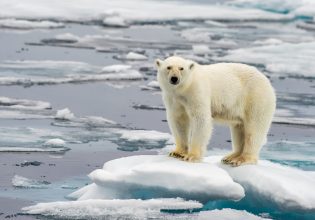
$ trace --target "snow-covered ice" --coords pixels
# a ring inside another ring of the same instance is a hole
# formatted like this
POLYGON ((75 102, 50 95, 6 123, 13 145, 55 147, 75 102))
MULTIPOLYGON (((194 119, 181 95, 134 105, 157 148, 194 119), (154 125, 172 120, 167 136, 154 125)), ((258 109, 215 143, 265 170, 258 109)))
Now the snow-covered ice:
POLYGON ((204 211, 200 212, 197 219, 200 220, 263 220, 263 219, 267 220, 267 218, 263 218, 252 214, 244 210, 236 210, 228 208, 227 208, 219 210, 217 209, 209 211, 204 211))
POLYGON ((75 118, 74 114, 71 112, 69 108, 63 108, 65 109, 58 110, 56 113, 55 119, 64 120, 70 120, 75 118))
POLYGON ((163 155, 140 155, 116 159, 105 163, 103 169, 98 169, 89 174, 89 178, 94 182, 69 195, 69 198, 81 200, 92 199, 129 199, 138 198, 145 199, 165 197, 179 197, 196 200, 203 202, 220 199, 231 200, 238 200, 243 199, 239 203, 250 204, 254 206, 252 199, 258 200, 261 207, 291 211, 305 211, 309 212, 315 210, 315 192, 312 190, 315 183, 315 176, 313 172, 300 170, 295 168, 285 166, 268 161, 260 160, 258 165, 246 165, 238 167, 231 167, 220 163, 221 156, 211 156, 204 158, 204 162, 198 163, 189 163, 163 155))
POLYGON ((66 145, 65 141, 59 138, 52 138, 54 139, 50 139, 46 141, 43 145, 46 147, 50 147, 57 148, 64 147, 66 145))
POLYGON ((64 24, 60 22, 44 21, 32 21, 26 20, 8 19, 0 19, 0 28, 5 28, 22 29, 26 30, 31 29, 38 29, 57 28, 62 28, 65 26, 64 24))
POLYGON ((141 155, 122 158, 110 161, 104 164, 103 169, 98 169, 89 174, 93 183, 69 195, 69 197, 81 200, 92 199, 112 199, 117 198, 121 199, 132 198, 146 198, 181 197, 187 199, 191 199, 205 202, 209 200, 218 199, 238 200, 244 197, 244 192, 242 187, 238 184, 232 181, 229 175, 222 169, 208 163, 189 163, 163 155, 141 155))
POLYGON ((25 60, 23 61, 4 61, 0 63, 0 85, 24 85, 28 86, 34 84, 38 85, 49 84, 72 83, 96 81, 110 81, 133 80, 141 80, 143 77, 141 73, 134 69, 120 69, 121 71, 112 67, 113 72, 106 71, 106 67, 95 66, 83 62, 69 61, 36 60, 25 60), (105 68, 104 72, 101 71, 105 68))
POLYGON ((310 0, 303 0, 299 1, 291 0, 269 0, 265 1, 253 0, 234 0, 229 2, 231 3, 231 4, 247 8, 256 8, 268 11, 271 11, 279 13, 284 13, 291 14, 298 17, 315 17, 315 5, 314 1, 310 0))
POLYGON ((232 167, 225 165, 219 163, 222 156, 210 156, 204 159, 205 161, 211 164, 215 164, 227 171, 234 181, 242 185, 245 190, 246 196, 242 201, 250 203, 251 196, 262 205, 288 211, 315 211, 315 192, 313 189, 315 182, 315 176, 309 171, 305 171, 263 160, 259 160, 258 165, 246 165, 238 167, 232 167))
POLYGON ((225 61, 240 62, 259 65, 264 65, 267 70, 273 73, 279 74, 279 75, 296 77, 315 78, 314 68, 315 70, 315 62, 310 62, 315 56, 315 42, 305 42, 296 44, 290 43, 285 43, 274 45, 262 46, 230 50, 226 56, 214 58, 219 61, 225 61))
POLYGON ((6 108, 24 110, 40 110, 51 109, 51 104, 48 102, 32 100, 24 99, 20 99, 5 97, 1 96, 0 99, 0 106, 1 108, 5 107, 6 108))
POLYGON ((248 9, 240 8, 236 10, 234 6, 224 5, 219 5, 197 4, 193 2, 186 2, 179 7, 177 3, 172 1, 165 2, 138 0, 136 2, 132 2, 125 0, 110 1, 94 0, 87 2, 82 0, 78 1, 71 0, 66 3, 60 2, 56 0, 49 1, 33 0, 25 0, 22 3, 16 0, 4 0, 0 2, 0 8, 7 8, 1 12, 0 17, 5 18, 12 18, 43 19, 50 19, 66 21, 75 21, 86 22, 98 20, 102 21, 108 17, 115 20, 109 23, 121 23, 121 20, 131 23, 134 22, 144 22, 161 21, 199 19, 224 20, 287 20, 293 17, 291 15, 279 14, 257 9, 248 9))
POLYGON ((25 177, 17 175, 15 175, 12 180, 12 184, 14 187, 25 188, 33 188, 40 189, 47 188, 47 184, 48 186, 50 183, 46 181, 37 180, 29 179, 25 177))
POLYGON ((195 201, 186 201, 177 197, 176 199, 153 199, 145 200, 135 199, 121 200, 117 199, 111 200, 105 200, 95 199, 80 201, 65 201, 61 202, 39 203, 33 206, 25 207, 22 209, 25 214, 31 214, 55 217, 55 218, 70 219, 136 219, 134 220, 151 218, 154 219, 190 219, 186 216, 177 216, 160 211, 163 210, 189 210, 203 207, 202 205, 195 201))
POLYGON ((147 60, 148 58, 148 57, 142 54, 137 53, 133 52, 129 52, 126 56, 126 59, 129 60, 147 60))
POLYGON ((202 45, 198 44, 200 45, 194 45, 192 46, 193 52, 197 55, 203 55, 208 54, 210 53, 210 49, 208 45, 202 45))

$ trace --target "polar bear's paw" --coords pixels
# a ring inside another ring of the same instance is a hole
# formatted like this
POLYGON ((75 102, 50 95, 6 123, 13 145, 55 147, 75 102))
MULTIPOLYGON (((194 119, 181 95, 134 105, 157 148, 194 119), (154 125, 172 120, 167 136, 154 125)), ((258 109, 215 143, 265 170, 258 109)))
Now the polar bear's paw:
POLYGON ((222 158, 221 162, 225 164, 230 164, 231 160, 239 156, 241 154, 238 152, 233 152, 229 154, 222 158))
POLYGON ((183 159, 185 156, 186 155, 182 152, 176 151, 177 150, 170 152, 169 155, 171 157, 183 159))
POLYGON ((249 154, 242 154, 232 159, 231 160, 229 163, 230 165, 234 167, 247 164, 257 164, 257 157, 249 154))
POLYGON ((191 162, 199 162, 201 161, 201 157, 195 154, 194 154, 188 153, 190 154, 185 155, 183 159, 184 161, 191 162))

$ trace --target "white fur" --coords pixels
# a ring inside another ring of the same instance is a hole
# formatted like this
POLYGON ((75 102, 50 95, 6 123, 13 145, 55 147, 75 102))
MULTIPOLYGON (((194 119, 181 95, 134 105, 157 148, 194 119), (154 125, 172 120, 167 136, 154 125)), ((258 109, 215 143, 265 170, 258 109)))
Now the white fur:
POLYGON ((171 130, 176 142, 176 148, 170 155, 176 157, 180 157, 185 160, 192 161, 200 160, 207 147, 212 132, 213 122, 218 122, 226 124, 230 127, 233 146, 233 152, 221 161, 236 166, 248 163, 256 163, 262 146, 266 142, 266 138, 276 106, 276 99, 274 91, 268 79, 255 68, 244 64, 230 63, 221 63, 210 65, 200 65, 192 61, 173 56, 163 60, 156 60, 156 64, 158 71, 158 78, 167 112, 167 119, 171 130), (170 84, 170 80, 172 76, 178 77, 180 81, 177 85, 170 84))

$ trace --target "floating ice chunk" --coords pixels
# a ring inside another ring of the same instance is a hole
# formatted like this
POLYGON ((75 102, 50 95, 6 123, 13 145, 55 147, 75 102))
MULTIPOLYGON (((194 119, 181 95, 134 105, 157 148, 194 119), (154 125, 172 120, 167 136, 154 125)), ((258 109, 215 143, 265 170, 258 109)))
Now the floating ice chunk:
POLYGON ((43 61, 6 61, 0 62, 0 85, 28 85, 28 86, 36 84, 38 85, 49 84, 71 83, 97 81, 99 80, 106 81, 135 80, 139 80, 143 78, 142 74, 133 69, 127 70, 126 69, 119 72, 114 72, 110 73, 106 72, 102 73, 102 69, 100 66, 96 66, 81 62, 67 61, 55 61, 45 60, 43 61))
POLYGON ((226 209, 219 210, 217 209, 209 211, 204 211, 200 212, 197 219, 200 220, 267 220, 266 218, 262 218, 258 216, 252 214, 244 210, 236 210, 228 208, 224 208, 226 209))
POLYGON ((60 153, 64 153, 66 151, 71 150, 68 148, 49 148, 31 147, 0 147, 0 152, 43 152, 60 153))
POLYGON ((286 76, 311 78, 315 78, 314 68, 315 70, 315 63, 309 62, 311 60, 315 57, 315 42, 307 42, 303 43, 294 44, 288 43, 284 43, 276 45, 272 45, 256 47, 238 49, 234 50, 230 50, 226 56, 214 58, 219 61, 226 61, 241 62, 253 64, 264 64, 267 70, 278 74, 286 76), (297 54, 303 54, 303 56, 297 56, 297 54))
POLYGON ((51 116, 44 114, 40 114, 37 112, 26 112, 16 111, 0 110, 0 118, 5 119, 41 119, 52 118, 51 116))
POLYGON ((148 58, 148 57, 142 54, 137 53, 133 52, 129 52, 126 56, 126 59, 129 60, 147 60, 148 58))
POLYGON ((193 42, 198 42, 209 43, 211 40, 211 35, 209 31, 202 28, 194 28, 190 29, 184 30, 181 32, 181 36, 187 40, 193 42))
POLYGON ((47 147, 64 147, 65 145, 66 144, 64 140, 57 138, 53 138, 55 139, 50 139, 46 141, 43 145, 47 147))
POLYGON ((127 71, 131 69, 131 66, 129 65, 109 65, 111 66, 106 66, 102 68, 102 72, 107 72, 112 73, 123 72, 127 71))
POLYGON ((160 87, 158 81, 152 81, 147 84, 148 86, 153 88, 160 89, 160 87))
POLYGON ((300 170, 293 168, 262 160, 256 165, 246 165, 238 167, 232 167, 220 164, 220 159, 223 157, 211 156, 204 159, 205 161, 212 164, 217 164, 228 172, 233 179, 235 181, 244 187, 247 196, 242 200, 249 202, 250 197, 253 196, 257 202, 258 200, 260 205, 264 204, 267 206, 273 206, 283 210, 308 211, 315 211, 315 192, 313 188, 315 184, 315 179, 314 175, 310 175, 311 172, 300 170))
MULTIPOLYGON (((23 212, 27 214, 49 216, 62 219, 133 219, 137 220, 144 219, 177 219, 176 215, 161 212, 161 210, 190 210, 203 207, 202 205, 195 201, 185 201, 182 199, 179 198, 175 199, 155 199, 145 200, 135 199, 121 200, 117 199, 111 200, 102 200, 94 199, 82 201, 65 201, 61 202, 39 203, 35 205, 22 208, 23 212)), ((186 217, 181 219, 190 219, 186 217)), ((195 215, 190 214, 190 217, 195 215)))
POLYGON ((65 109, 58 110, 56 114, 55 119, 66 120, 70 120, 75 118, 74 114, 67 108, 63 108, 65 109))
POLYGON ((304 0, 300 1, 290 0, 283 1, 281 0, 270 0, 266 1, 252 0, 232 0, 234 1, 230 1, 230 3, 236 5, 248 8, 257 8, 262 9, 267 11, 271 11, 279 13, 289 14, 293 15, 297 17, 314 17, 315 15, 315 5, 314 1, 310 0, 304 0))
POLYGON ((107 17, 103 19, 103 24, 107 26, 120 27, 127 27, 128 25, 126 21, 122 17, 118 16, 110 16, 112 17, 107 17))
POLYGON ((46 181, 42 181, 29 179, 18 175, 15 175, 12 180, 12 185, 16 187, 25 188, 47 188, 47 184, 48 186, 50 183, 46 181))
POLYGON ((69 42, 77 42, 80 38, 78 36, 74 35, 71 33, 63 33, 65 34, 60 34, 55 36, 55 39, 64 41, 69 42))
POLYGON ((121 134, 121 137, 119 138, 132 142, 146 141, 151 142, 162 142, 169 141, 172 137, 169 133, 165 133, 157 131, 151 130, 118 130, 120 131, 116 131, 121 134))
POLYGON ((209 54, 211 52, 208 46, 206 45, 194 45, 192 46, 193 52, 197 55, 202 55, 209 54))
POLYGON ((38 110, 51 109, 51 104, 48 102, 31 100, 23 99, 18 99, 6 97, 1 96, 0 99, 0 107, 4 107, 8 108, 26 110, 38 110))
POLYGON ((81 189, 69 196, 80 200, 91 199, 122 198, 147 198, 180 197, 188 199, 192 199, 205 202, 214 199, 221 199, 238 200, 244 197, 244 192, 242 187, 238 184, 232 181, 229 175, 222 169, 214 165, 207 163, 189 163, 163 155, 143 155, 139 156, 126 157, 114 160, 105 163, 103 169, 98 169, 92 172, 89 176, 94 183, 81 189))
POLYGON ((259 45, 275 45, 283 43, 283 41, 279 39, 271 38, 267 38, 269 39, 259 40, 254 41, 254 43, 252 44, 259 45))
POLYGON ((64 24, 59 22, 45 21, 33 21, 25 20, 7 19, 0 19, 0 28, 5 28, 24 29, 35 29, 42 28, 40 29, 55 28, 61 28, 65 26, 64 24))
POLYGON ((297 27, 303 29, 311 31, 315 31, 315 21, 314 23, 315 19, 313 22, 302 22, 297 24, 297 27))
POLYGON ((151 105, 139 104, 134 104, 136 105, 131 106, 136 109, 147 110, 164 110, 165 112, 165 107, 163 106, 155 106, 151 105))

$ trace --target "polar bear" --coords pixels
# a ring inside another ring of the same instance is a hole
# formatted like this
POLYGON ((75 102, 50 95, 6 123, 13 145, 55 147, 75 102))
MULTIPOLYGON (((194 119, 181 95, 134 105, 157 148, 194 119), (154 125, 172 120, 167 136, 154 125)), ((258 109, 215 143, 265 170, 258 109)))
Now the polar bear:
POLYGON ((201 65, 195 62, 175 56, 163 60, 158 59, 154 62, 158 70, 157 78, 161 88, 163 99, 167 112, 167 118, 170 129, 174 137, 176 146, 175 150, 170 153, 170 156, 180 158, 186 161, 200 161, 205 151, 212 133, 213 122, 217 122, 226 124, 230 127, 233 151, 222 159, 222 163, 238 166, 244 164, 253 164, 257 163, 261 147, 265 144, 268 131, 270 127, 276 106, 276 98, 274 90, 267 78, 255 68, 244 64, 232 63, 220 63, 209 65, 201 65))

